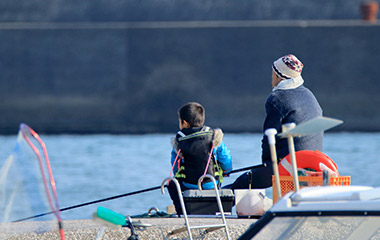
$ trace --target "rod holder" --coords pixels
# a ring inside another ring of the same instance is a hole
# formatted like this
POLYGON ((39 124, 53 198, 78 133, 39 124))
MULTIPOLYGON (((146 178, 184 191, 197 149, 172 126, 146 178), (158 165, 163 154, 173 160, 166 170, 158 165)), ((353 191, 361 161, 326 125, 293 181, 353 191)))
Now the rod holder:
POLYGON ((273 128, 268 128, 270 129, 265 130, 264 134, 267 136, 270 149, 271 156, 272 162, 273 171, 275 178, 275 182, 277 189, 277 194, 280 199, 282 197, 281 190, 280 180, 278 167, 277 160, 278 162, 277 157, 275 143, 276 143, 275 136, 277 134, 277 130, 273 128))
POLYGON ((296 125, 297 124, 293 123, 282 124, 282 132, 285 133, 284 136, 287 138, 289 151, 291 158, 293 174, 294 184, 295 188, 295 192, 299 191, 299 182, 297 169, 297 165, 295 153, 295 148, 294 144, 293 135, 291 134, 286 134, 287 130, 288 131, 296 127, 296 125))

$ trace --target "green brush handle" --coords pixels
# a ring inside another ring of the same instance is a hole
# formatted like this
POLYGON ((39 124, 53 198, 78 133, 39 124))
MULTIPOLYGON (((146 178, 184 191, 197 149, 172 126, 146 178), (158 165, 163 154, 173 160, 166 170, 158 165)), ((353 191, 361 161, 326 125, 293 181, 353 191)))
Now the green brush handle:
POLYGON ((97 217, 114 224, 117 225, 122 225, 120 226, 126 225, 126 217, 121 214, 115 212, 109 209, 99 206, 97 209, 97 217))

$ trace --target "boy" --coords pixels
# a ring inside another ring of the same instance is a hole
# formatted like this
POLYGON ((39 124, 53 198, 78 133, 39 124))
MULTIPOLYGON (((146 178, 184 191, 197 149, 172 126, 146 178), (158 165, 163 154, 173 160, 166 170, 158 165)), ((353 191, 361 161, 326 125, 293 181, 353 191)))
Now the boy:
MULTIPOLYGON (((189 102, 178 109, 179 125, 180 130, 172 141, 173 147, 171 155, 171 162, 173 171, 175 178, 179 181, 182 191, 189 189, 198 189, 198 179, 206 173, 214 176, 218 185, 222 182, 222 175, 228 176, 232 169, 231 153, 223 141, 223 133, 220 128, 214 130, 207 126, 204 126, 205 116, 205 110, 201 104, 194 102, 189 102)), ((173 181, 168 184, 168 190, 178 215, 182 214, 182 211, 176 187, 173 181)), ((202 189, 212 189, 214 186, 210 179, 204 178, 202 185, 202 189)))

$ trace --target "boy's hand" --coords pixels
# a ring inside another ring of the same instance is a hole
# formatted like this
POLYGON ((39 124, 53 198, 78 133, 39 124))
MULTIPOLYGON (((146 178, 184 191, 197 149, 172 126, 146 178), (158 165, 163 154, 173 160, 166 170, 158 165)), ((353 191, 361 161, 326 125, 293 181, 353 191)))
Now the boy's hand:
POLYGON ((232 171, 226 171, 228 172, 223 172, 222 176, 223 174, 223 177, 229 177, 231 172, 232 171))

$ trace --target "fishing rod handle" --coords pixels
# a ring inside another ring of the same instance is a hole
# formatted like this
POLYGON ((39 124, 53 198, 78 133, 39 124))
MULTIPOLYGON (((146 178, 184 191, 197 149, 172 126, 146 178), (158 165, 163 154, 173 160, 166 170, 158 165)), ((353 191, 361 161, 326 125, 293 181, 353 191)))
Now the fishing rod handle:
POLYGON ((268 143, 270 144, 274 144, 276 143, 275 138, 276 133, 277 135, 277 130, 274 128, 268 128, 270 129, 266 129, 264 133, 268 138, 268 143))

